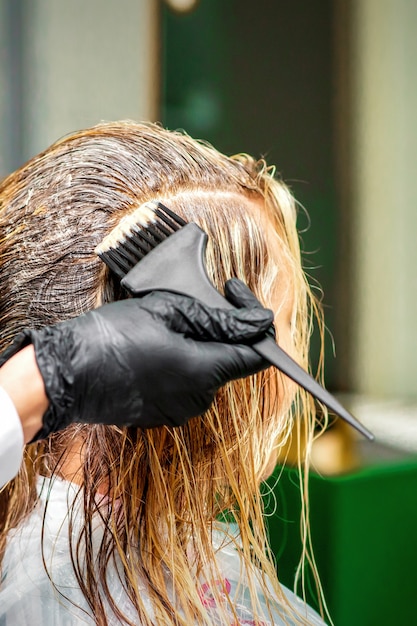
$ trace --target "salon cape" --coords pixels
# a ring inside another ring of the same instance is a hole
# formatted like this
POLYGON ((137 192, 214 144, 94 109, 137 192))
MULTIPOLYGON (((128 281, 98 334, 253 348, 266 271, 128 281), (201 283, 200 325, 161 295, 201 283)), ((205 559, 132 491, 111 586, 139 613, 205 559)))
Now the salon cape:
MULTIPOLYGON (((68 507, 75 503, 77 514, 72 516, 75 525, 72 530, 73 538, 78 538, 82 525, 81 500, 77 494, 80 487, 55 477, 51 479, 40 478, 38 484, 39 501, 36 507, 18 528, 10 532, 3 562, 0 590, 0 626, 73 626, 85 624, 92 626, 96 623, 77 582, 70 559, 68 540, 68 507), (43 556, 41 546, 43 518, 44 524, 43 556), (43 557, 53 582, 49 579, 43 564, 43 557)), ((230 537, 230 526, 221 526, 214 539, 221 576, 215 583, 227 589, 234 602, 239 621, 230 615, 230 624, 234 626, 242 625, 251 626, 289 625, 296 623, 291 620, 284 621, 282 609, 277 605, 273 622, 267 618, 255 622, 251 611, 248 590, 244 584, 237 593, 238 574, 242 566, 238 552, 233 547, 222 528, 227 528, 230 537)), ((136 624, 138 618, 120 582, 121 568, 117 559, 109 561, 107 577, 108 586, 118 608, 136 624)), ((291 606, 307 619, 312 626, 325 626, 321 618, 290 591, 283 589, 291 606)), ((213 625, 221 624, 208 581, 201 578, 198 582, 201 600, 208 610, 213 625)), ((93 522, 93 545, 99 547, 102 534, 101 522, 98 515, 93 522)), ((110 626, 120 626, 120 621, 104 601, 104 606, 110 626)), ((260 589, 259 594, 260 604, 267 614, 265 601, 260 589)), ((154 616, 149 600, 147 606, 150 616, 154 616)), ((141 594, 146 603, 146 588, 141 594)))
POLYGON ((14 405, 5 390, 0 387, 0 488, 15 476, 19 469, 22 460, 24 440, 22 428, 20 420, 14 405))

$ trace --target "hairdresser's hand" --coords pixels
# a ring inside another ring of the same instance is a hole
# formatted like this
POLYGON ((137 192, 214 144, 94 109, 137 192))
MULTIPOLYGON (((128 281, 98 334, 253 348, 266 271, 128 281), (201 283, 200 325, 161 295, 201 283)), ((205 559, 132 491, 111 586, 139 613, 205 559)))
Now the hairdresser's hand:
POLYGON ((272 323, 272 312, 262 307, 242 283, 233 279, 226 287, 227 296, 238 309, 213 309, 190 297, 167 293, 157 292, 140 299, 133 298, 106 305, 79 317, 38 331, 27 329, 12 346, 8 356, 32 342, 50 406, 43 417, 43 427, 34 439, 39 439, 74 422, 128 425, 145 428, 163 425, 177 426, 208 409, 218 389, 230 380, 247 376, 267 367, 267 363, 247 345, 263 336, 272 323))

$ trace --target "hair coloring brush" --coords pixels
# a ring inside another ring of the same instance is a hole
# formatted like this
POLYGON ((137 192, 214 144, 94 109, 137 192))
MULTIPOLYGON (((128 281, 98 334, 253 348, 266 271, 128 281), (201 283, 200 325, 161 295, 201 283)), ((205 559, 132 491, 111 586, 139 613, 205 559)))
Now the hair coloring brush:
MULTIPOLYGON (((175 213, 159 202, 153 201, 142 205, 132 214, 122 219, 120 223, 102 242, 94 251, 119 278, 123 287, 132 295, 141 296, 152 291, 168 291, 188 295, 199 299, 211 307, 224 308, 234 308, 214 287, 207 275, 204 259, 208 237, 206 233, 194 223, 187 223, 175 213)), ((332 411, 369 439, 374 439, 373 434, 353 417, 337 400, 300 366, 270 337, 266 337, 251 346, 269 362, 310 393, 332 411)))

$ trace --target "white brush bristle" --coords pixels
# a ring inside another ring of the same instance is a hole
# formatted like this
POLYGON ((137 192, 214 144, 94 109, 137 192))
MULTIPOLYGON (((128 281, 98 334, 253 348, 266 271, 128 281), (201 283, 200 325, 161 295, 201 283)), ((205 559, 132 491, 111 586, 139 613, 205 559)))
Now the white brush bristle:
POLYGON ((151 223, 156 223, 155 211, 158 207, 158 201, 149 201, 142 204, 130 214, 123 217, 117 225, 102 241, 95 249, 95 253, 98 255, 102 254, 111 249, 117 248, 118 245, 124 241, 129 234, 131 234, 133 228, 142 226, 145 230, 151 223))

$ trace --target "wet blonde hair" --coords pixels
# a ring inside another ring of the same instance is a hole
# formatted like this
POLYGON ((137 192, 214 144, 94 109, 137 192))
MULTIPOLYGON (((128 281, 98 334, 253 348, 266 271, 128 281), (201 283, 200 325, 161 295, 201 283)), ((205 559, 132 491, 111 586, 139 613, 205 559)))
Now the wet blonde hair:
MULTIPOLYGON (((301 267, 294 198, 283 183, 275 179, 273 169, 245 154, 229 158, 207 145, 181 133, 167 131, 157 125, 123 122, 103 124, 65 137, 7 178, 0 186, 0 348, 4 349, 16 334, 25 327, 40 327, 70 318, 101 304, 125 297, 118 284, 94 253, 95 246, 127 215, 144 201, 158 199, 189 221, 196 221, 209 235, 206 268, 220 291, 226 279, 236 275, 247 283, 266 307, 272 307, 274 290, 281 278, 290 276, 293 305, 292 331, 299 362, 307 369, 312 313, 316 306, 301 267)), ((315 424, 314 402, 299 391, 291 408, 281 409, 271 388, 286 389, 280 374, 273 369, 227 385, 219 392, 211 409, 182 427, 145 430, 95 425, 73 425, 41 442, 27 446, 25 460, 19 476, 4 488, 0 500, 1 547, 4 551, 7 533, 28 515, 36 503, 36 476, 62 476, 69 451, 75 446, 81 446, 79 477, 85 520, 82 535, 71 547, 74 570, 98 626, 107 625, 103 607, 107 601, 122 623, 133 624, 117 607, 105 583, 107 566, 116 554, 123 565, 123 584, 143 625, 153 624, 138 586, 145 584, 157 624, 210 624, 196 588, 196 578, 203 569, 214 581, 218 575, 211 535, 221 513, 230 511, 239 528, 239 551, 248 568, 248 583, 255 616, 258 607, 256 580, 268 598, 267 581, 269 577, 276 597, 285 603, 267 545, 259 486, 274 450, 283 449, 294 424, 305 431, 305 439, 311 443, 315 424), (91 522, 104 493, 111 504, 103 514, 104 536, 98 555, 92 553, 91 522), (167 587, 167 573, 175 588, 175 606, 167 587), (78 557, 81 543, 87 556, 85 561, 78 557), (248 566, 254 562, 260 566, 259 571, 248 566), (192 564, 189 558, 190 545, 194 555, 192 564)), ((305 508, 302 529, 305 555, 309 557, 307 513, 305 508)), ((213 589, 214 597, 225 591, 213 589)))

